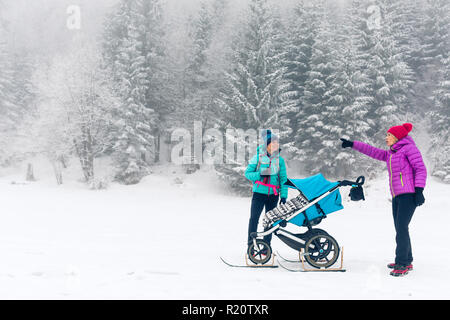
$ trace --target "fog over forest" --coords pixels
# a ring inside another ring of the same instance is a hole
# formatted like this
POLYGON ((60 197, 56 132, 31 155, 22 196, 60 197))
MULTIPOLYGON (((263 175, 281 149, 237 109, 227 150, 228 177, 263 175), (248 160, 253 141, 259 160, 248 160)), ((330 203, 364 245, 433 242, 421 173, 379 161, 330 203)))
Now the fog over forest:
MULTIPOLYGON (((212 128, 222 133, 222 137, 206 138, 200 148, 192 145, 194 161, 205 158, 206 142, 219 139, 222 147, 230 140, 238 147, 250 146, 244 162, 230 161, 219 151, 211 152, 217 176, 240 194, 248 194, 248 182, 243 175, 248 159, 255 153, 256 137, 229 137, 227 130, 259 130, 269 128, 279 133, 283 154, 299 175, 306 176, 320 172, 336 179, 360 171, 370 176, 378 176, 383 168, 379 163, 369 163, 360 156, 341 149, 339 138, 344 137, 384 147, 384 135, 390 126, 410 122, 415 125, 412 134, 423 152, 432 175, 445 182, 450 182, 450 153, 449 130, 450 108, 449 51, 450 3, 444 0, 349 0, 345 1, 253 0, 0 0, 0 167, 7 168, 43 155, 57 168, 72 158, 81 164, 81 176, 89 183, 96 180, 94 162, 102 157, 112 159, 111 179, 123 184, 135 184, 150 173, 154 165, 173 162, 171 135, 178 127, 194 134, 196 122, 201 125, 201 133, 212 128)), ((184 150, 182 155, 189 156, 191 151, 184 150)))

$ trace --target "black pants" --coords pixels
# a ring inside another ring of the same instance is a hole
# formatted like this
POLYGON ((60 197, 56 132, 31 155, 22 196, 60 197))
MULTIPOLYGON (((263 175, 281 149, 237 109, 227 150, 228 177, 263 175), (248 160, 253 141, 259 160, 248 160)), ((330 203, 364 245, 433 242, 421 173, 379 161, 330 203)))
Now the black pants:
POLYGON ((415 211, 416 207, 414 196, 414 194, 402 194, 395 197, 392 202, 394 223, 396 232, 396 248, 395 255, 396 253, 395 263, 401 265, 405 266, 411 264, 413 260, 412 251, 409 233, 409 224, 415 211))
MULTIPOLYGON (((248 235, 248 241, 250 244, 251 240, 250 234, 257 231, 258 224, 260 216, 264 207, 265 207, 265 212, 269 211, 276 207, 279 201, 279 196, 263 194, 255 192, 253 194, 251 205, 251 214, 249 222, 248 235)), ((264 240, 270 244, 272 238, 271 234, 265 237, 264 236, 264 240)))

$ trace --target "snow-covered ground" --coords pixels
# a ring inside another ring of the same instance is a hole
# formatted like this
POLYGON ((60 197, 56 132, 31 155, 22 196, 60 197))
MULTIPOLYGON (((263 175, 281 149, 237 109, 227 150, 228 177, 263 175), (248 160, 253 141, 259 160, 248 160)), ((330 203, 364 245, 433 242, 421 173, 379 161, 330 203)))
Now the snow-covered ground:
MULTIPOLYGON (((366 202, 351 202, 347 200, 348 189, 342 189, 345 209, 329 215, 318 227, 326 230, 345 248, 344 261, 345 273, 292 273, 282 269, 230 269, 219 260, 220 255, 231 261, 242 263, 244 258, 251 198, 240 198, 224 193, 224 188, 215 179, 211 170, 205 169, 193 175, 183 175, 179 167, 159 167, 137 186, 110 185, 107 190, 93 191, 75 180, 80 171, 66 173, 66 185, 57 187, 49 169, 35 167, 38 182, 23 184, 25 168, 0 172, 0 299, 273 299, 277 300, 300 299, 450 299, 450 277, 449 266, 450 186, 442 184, 430 178, 425 192, 426 204, 417 209, 410 226, 415 268, 408 276, 401 278, 390 277, 386 265, 394 259, 395 236, 389 199, 387 178, 366 182, 366 202), (182 184, 174 183, 176 176, 183 180, 182 184)), ((296 253, 274 237, 273 248, 288 257, 296 258, 296 253)), ((290 178, 299 178, 294 172, 289 172, 290 178)), ((295 190, 290 190, 290 196, 296 196, 295 190)), ((293 225, 290 230, 301 230, 293 225)))

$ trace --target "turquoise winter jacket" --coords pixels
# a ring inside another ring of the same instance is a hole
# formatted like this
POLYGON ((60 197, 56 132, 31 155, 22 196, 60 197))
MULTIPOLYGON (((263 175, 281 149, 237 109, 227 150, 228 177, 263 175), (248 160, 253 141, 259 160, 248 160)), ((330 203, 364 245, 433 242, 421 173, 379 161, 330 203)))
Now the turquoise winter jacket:
POLYGON ((252 191, 264 194, 274 194, 273 189, 256 183, 257 180, 263 182, 263 178, 261 177, 260 172, 267 168, 271 167, 271 172, 272 174, 267 182, 267 184, 278 186, 280 187, 277 191, 281 198, 287 198, 288 194, 288 187, 284 184, 287 180, 286 166, 284 160, 279 153, 281 149, 273 154, 269 157, 264 145, 260 145, 257 149, 257 153, 251 159, 245 173, 246 178, 253 182, 253 187, 252 191), (257 171, 258 161, 260 165, 257 171))

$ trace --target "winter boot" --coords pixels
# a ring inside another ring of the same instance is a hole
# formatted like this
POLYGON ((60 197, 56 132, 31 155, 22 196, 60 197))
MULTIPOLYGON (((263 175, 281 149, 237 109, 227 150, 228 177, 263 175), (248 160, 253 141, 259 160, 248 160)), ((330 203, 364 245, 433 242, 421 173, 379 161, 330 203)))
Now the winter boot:
MULTIPOLYGON (((386 266, 390 269, 395 269, 397 265, 398 264, 392 263, 391 263, 386 266)), ((409 271, 413 270, 413 265, 411 264, 406 266, 408 268, 408 272, 409 271)))
POLYGON ((390 275, 397 277, 404 276, 408 274, 409 272, 409 270, 407 266, 396 265, 393 271, 390 272, 390 275))

